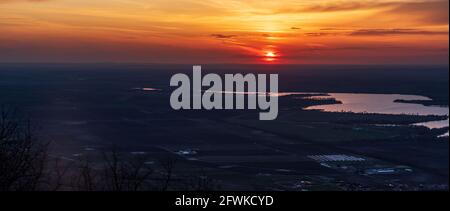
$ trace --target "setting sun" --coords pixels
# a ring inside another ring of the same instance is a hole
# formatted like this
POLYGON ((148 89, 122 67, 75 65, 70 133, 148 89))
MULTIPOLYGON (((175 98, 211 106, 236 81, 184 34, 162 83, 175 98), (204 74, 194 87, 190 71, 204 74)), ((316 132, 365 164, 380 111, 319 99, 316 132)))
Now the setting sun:
POLYGON ((435 64, 448 63, 448 0, 380 0, 376 1, 362 0, 358 1, 346 0, 294 0, 272 1, 231 0, 227 1, 211 0, 174 0, 169 2, 161 0, 93 0, 89 1, 69 0, 0 0, 0 62, 106 62, 110 61, 162 63, 258 63, 270 60, 285 64, 312 63, 316 64, 357 63, 430 63, 435 64))
POLYGON ((272 51, 267 51, 264 53, 264 57, 263 59, 264 61, 272 63, 273 62, 278 60, 276 59, 280 56, 276 55, 278 54, 272 51))
POLYGON ((265 56, 268 57, 276 57, 276 54, 273 52, 266 52, 265 56))
MULTIPOLYGON (((303 192, 449 192, 449 107, 450 91, 449 0, 137 0, 0 0, 0 192, 125 192, 150 193, 145 202, 153 207, 188 209, 227 208, 247 208, 278 209, 303 206, 303 192)), ((138 205, 135 196, 128 202, 117 195, 123 205, 138 205)), ((119 204, 113 200, 99 201, 103 206, 119 204)), ((51 204, 44 195, 41 205, 51 204)), ((393 197, 391 202, 406 203, 393 197)))

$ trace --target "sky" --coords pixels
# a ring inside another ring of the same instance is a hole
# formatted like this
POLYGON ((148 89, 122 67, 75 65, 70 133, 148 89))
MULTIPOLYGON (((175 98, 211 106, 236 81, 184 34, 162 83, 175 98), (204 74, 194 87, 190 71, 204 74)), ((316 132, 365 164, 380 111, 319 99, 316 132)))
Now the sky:
POLYGON ((0 0, 0 62, 124 62, 190 64, 230 63, 295 64, 449 64, 449 0, 443 0, 267 0, 0 0))

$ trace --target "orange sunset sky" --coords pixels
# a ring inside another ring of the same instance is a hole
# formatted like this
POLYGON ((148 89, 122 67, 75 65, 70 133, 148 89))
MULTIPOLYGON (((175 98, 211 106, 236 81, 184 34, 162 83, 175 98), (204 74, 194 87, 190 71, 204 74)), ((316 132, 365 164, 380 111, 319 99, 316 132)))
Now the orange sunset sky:
POLYGON ((0 0, 0 62, 127 62, 203 64, 218 63, 343 64, 448 64, 449 46, 449 0, 280 0, 276 1, 260 0, 50 0, 0 0))

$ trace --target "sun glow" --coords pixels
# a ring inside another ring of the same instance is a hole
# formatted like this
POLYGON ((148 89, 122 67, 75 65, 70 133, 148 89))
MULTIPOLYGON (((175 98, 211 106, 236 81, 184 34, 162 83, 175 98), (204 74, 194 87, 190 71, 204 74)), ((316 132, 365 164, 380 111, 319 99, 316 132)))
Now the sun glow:
POLYGON ((110 62, 179 63, 284 63, 355 64, 390 63, 431 63, 448 64, 448 0, 360 0, 356 5, 354 0, 294 0, 272 1, 238 0, 227 1, 213 0, 173 0, 169 2, 164 0, 102 0, 80 1, 70 0, 62 1, 40 0, 0 0, 0 62, 110 62))
POLYGON ((276 57, 276 54, 274 52, 270 51, 266 52, 265 56, 271 58, 276 57))
POLYGON ((263 60, 267 62, 272 62, 270 63, 277 61, 278 56, 276 52, 272 51, 266 51, 264 54, 263 60))

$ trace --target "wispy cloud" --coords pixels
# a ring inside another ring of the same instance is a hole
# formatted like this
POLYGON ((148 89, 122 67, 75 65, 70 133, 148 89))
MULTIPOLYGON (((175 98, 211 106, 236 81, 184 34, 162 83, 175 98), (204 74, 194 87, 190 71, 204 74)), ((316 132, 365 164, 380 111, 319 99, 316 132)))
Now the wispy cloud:
POLYGON ((38 60, 54 59, 75 60, 109 59, 127 61, 131 60, 172 61, 198 61, 207 60, 212 62, 233 61, 238 62, 249 60, 242 55, 259 57, 269 50, 276 51, 281 59, 290 57, 293 62, 312 62, 328 58, 332 61, 347 62, 377 61, 382 62, 387 58, 398 59, 409 62, 427 50, 431 53, 433 49, 446 49, 433 52, 419 61, 436 61, 435 57, 448 64, 448 45, 448 0, 294 0, 272 1, 250 0, 121 0, 81 0, 77 1, 47 0, 0 0, 0 47, 7 47, 11 50, 3 50, 0 61, 10 58, 17 60, 38 60), (412 51, 402 46, 423 50, 412 51))
POLYGON ((360 29, 354 30, 346 29, 328 28, 324 28, 317 32, 312 32, 304 33, 305 36, 312 37, 336 36, 384 36, 407 35, 447 35, 450 33, 447 31, 432 31, 416 29, 409 28, 389 29, 360 29))
POLYGON ((385 12, 387 14, 396 14, 400 16, 402 15, 414 18, 425 23, 434 24, 449 24, 449 0, 439 0, 435 1, 429 0, 431 1, 412 2, 399 4, 395 7, 385 12))
POLYGON ((310 33, 306 33, 303 35, 310 37, 319 37, 326 36, 339 35, 339 33, 335 33, 321 32, 308 32, 310 33))
POLYGON ((272 9, 265 12, 256 12, 257 14, 262 15, 289 14, 302 13, 313 13, 330 12, 351 11, 364 9, 385 8, 389 8, 398 5, 398 3, 392 2, 383 2, 351 1, 340 1, 338 2, 327 2, 315 3, 304 5, 292 6, 292 5, 288 7, 284 6, 277 8, 272 9))
POLYGON ((343 2, 325 3, 308 6, 301 8, 295 9, 285 9, 284 12, 290 12, 288 11, 294 12, 298 11, 305 12, 329 12, 346 11, 353 10, 370 9, 377 8, 388 7, 396 5, 396 3, 388 2, 369 2, 359 1, 357 2, 343 2))
POLYGON ((0 3, 7 3, 22 2, 40 2, 51 1, 49 0, 0 0, 0 3))
POLYGON ((350 33, 350 35, 355 36, 378 36, 397 35, 448 35, 449 32, 439 31, 430 31, 411 29, 360 29, 362 30, 357 30, 350 33))
POLYGON ((212 34, 209 36, 219 39, 230 39, 235 37, 238 35, 233 35, 217 34, 212 34))
POLYGON ((291 14, 314 13, 346 12, 351 11, 351 12, 365 10, 373 10, 378 12, 377 17, 381 15, 395 15, 410 19, 416 19, 433 24, 448 24, 449 20, 449 0, 433 0, 411 1, 364 1, 317 1, 318 3, 285 6, 254 12, 258 15, 270 15, 291 14))

